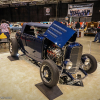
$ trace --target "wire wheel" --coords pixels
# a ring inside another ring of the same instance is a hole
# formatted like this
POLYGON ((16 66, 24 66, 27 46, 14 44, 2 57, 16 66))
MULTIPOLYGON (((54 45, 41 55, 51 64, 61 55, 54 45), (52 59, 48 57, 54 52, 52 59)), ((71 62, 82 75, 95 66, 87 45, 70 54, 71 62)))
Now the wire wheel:
POLYGON ((89 61, 88 61, 84 63, 83 64, 83 68, 82 66, 83 70, 84 70, 89 74, 93 73, 97 68, 97 61, 96 60, 92 55, 88 54, 85 54, 81 56, 89 59, 89 61), (85 64, 86 63, 88 64, 85 64))
POLYGON ((40 75, 42 80, 45 85, 49 87, 53 87, 53 86, 57 85, 59 78, 59 72, 56 64, 51 60, 44 60, 40 68, 40 75))
POLYGON ((42 77, 45 82, 49 83, 51 80, 52 75, 50 70, 48 66, 47 65, 43 65, 42 69, 41 70, 42 77))

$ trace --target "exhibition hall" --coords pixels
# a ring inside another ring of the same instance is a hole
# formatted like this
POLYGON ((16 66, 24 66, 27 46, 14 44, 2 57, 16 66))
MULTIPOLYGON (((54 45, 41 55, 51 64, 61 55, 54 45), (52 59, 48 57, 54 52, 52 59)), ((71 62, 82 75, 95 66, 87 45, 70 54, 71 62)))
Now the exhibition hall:
POLYGON ((100 100, 100 69, 100 59, 99 55, 100 47, 100 0, 0 0, 0 100, 4 100, 8 99, 13 100, 100 100))

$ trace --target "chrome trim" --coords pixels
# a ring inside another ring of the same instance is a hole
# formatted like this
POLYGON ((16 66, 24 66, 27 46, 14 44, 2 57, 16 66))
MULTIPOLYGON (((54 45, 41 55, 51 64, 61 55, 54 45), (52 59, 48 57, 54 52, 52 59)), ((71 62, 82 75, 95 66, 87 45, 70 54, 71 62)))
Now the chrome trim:
MULTIPOLYGON (((43 65, 40 71, 41 71, 41 75, 43 80, 47 83, 50 83, 52 79, 48 81, 47 79, 49 76, 49 75, 48 72, 49 74, 48 70, 44 70, 45 67, 48 67, 50 71, 51 71, 49 67, 47 66, 49 65, 43 65)), ((51 76, 52 78, 52 74, 51 72, 51 76)))
POLYGON ((70 56, 70 60, 73 64, 72 68, 69 70, 67 71, 71 73, 76 73, 81 65, 81 62, 82 50, 83 47, 81 46, 76 46, 72 48, 70 56))
POLYGON ((12 42, 10 42, 10 45, 9 50, 11 54, 12 52, 12 42))

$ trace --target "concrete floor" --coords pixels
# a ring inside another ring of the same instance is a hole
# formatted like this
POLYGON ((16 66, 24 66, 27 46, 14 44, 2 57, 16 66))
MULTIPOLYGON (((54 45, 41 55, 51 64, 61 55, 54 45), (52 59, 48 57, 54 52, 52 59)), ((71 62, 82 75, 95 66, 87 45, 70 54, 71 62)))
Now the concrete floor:
POLYGON ((76 41, 83 45, 83 54, 88 53, 94 56, 99 63, 100 61, 100 56, 99 58, 100 52, 100 43, 95 42, 91 42, 93 41, 95 36, 85 36, 81 38, 77 38, 77 40, 76 41))
MULTIPOLYGON (((40 77, 39 68, 39 67, 34 64, 30 62, 26 56, 20 56, 19 59, 14 60, 14 61, 12 60, 8 51, 8 45, 7 43, 7 47, 5 50, 4 47, 1 47, 0 52, 0 100, 2 99, 6 100, 8 98, 14 100, 48 100, 48 99, 35 85, 42 82, 40 77)), ((93 41, 94 37, 86 36, 82 38, 77 38, 77 42, 81 43, 83 46, 83 53, 89 53, 96 57, 96 58, 98 62, 98 67, 96 71, 92 74, 88 75, 83 81, 84 87, 78 86, 65 85, 57 84, 57 86, 59 89, 63 94, 53 100, 100 100, 100 63, 99 53, 100 49, 100 44, 98 43, 94 43, 90 41, 93 41)))

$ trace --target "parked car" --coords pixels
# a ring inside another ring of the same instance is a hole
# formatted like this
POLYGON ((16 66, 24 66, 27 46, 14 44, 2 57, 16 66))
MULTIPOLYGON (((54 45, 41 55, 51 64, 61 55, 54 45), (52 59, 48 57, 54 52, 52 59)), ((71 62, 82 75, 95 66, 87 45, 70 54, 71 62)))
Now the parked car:
POLYGON ((46 86, 51 87, 55 86, 58 82, 60 80, 64 81, 62 82, 66 84, 68 83, 66 82, 75 82, 75 80, 81 80, 87 76, 87 73, 91 74, 92 73, 96 70, 97 66, 97 62, 95 58, 92 55, 88 54, 84 54, 82 55, 83 46, 79 43, 75 42, 77 36, 76 31, 75 31, 56 21, 54 21, 51 25, 36 23, 31 22, 29 23, 24 23, 21 32, 17 32, 15 37, 10 39, 9 48, 10 46, 9 50, 12 57, 18 56, 17 55, 18 51, 20 48, 22 52, 29 57, 35 61, 40 65, 40 75, 43 82, 46 86), (77 74, 76 73, 80 70, 84 75, 84 77, 80 78, 79 79, 77 74), (76 74, 77 76, 75 79, 72 74, 76 74))
POLYGON ((18 24, 14 24, 14 25, 10 27, 10 28, 12 32, 21 30, 22 28, 22 26, 18 24))
POLYGON ((98 22, 87 22, 87 27, 85 29, 84 35, 93 34, 95 35, 97 32, 98 22))

